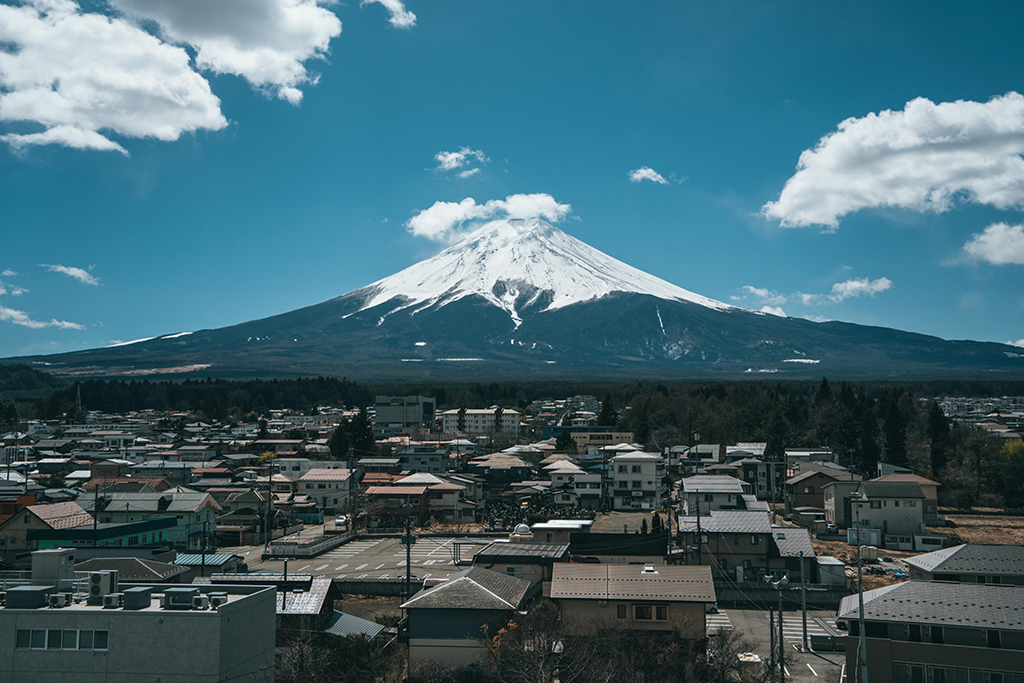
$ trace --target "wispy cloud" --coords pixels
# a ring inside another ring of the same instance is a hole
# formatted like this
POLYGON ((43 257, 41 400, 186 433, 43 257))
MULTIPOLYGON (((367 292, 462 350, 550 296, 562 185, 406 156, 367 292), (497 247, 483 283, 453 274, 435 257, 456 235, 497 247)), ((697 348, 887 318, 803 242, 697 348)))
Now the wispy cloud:
POLYGON ((983 103, 961 100, 936 104, 925 98, 912 99, 901 111, 887 110, 840 122, 837 131, 820 139, 816 146, 801 153, 796 173, 788 179, 777 200, 764 204, 761 213, 786 227, 822 226, 827 230, 836 230, 843 216, 864 209, 889 207, 921 212, 945 212, 960 202, 975 203, 1004 209, 1024 207, 1024 96, 1011 92, 983 103))
POLYGON ((892 287, 892 281, 885 277, 872 280, 868 278, 854 279, 834 284, 832 288, 832 292, 831 296, 833 300, 839 302, 849 298, 856 298, 864 295, 872 297, 879 293, 887 290, 892 287))
POLYGON ((537 217, 557 222, 569 215, 572 207, 568 204, 560 204, 551 195, 540 193, 508 195, 504 200, 491 200, 479 205, 474 198, 467 198, 460 202, 436 202, 430 207, 419 212, 406 223, 408 230, 414 235, 441 241, 448 241, 458 238, 464 231, 464 226, 473 222, 496 218, 506 218, 517 219, 537 217))
POLYGON ((10 308, 0 305, 0 321, 10 322, 17 325, 32 329, 54 328, 61 329, 82 330, 86 327, 77 323, 67 321, 52 319, 48 321, 33 320, 27 312, 10 308))
POLYGON ((7 277, 14 277, 18 276, 18 272, 11 269, 4 269, 0 274, 0 276, 7 277))
POLYGON ((1024 338, 1021 339, 1016 341, 1008 341, 1007 343, 1010 345, 1022 348, 1024 348, 1024 338))
POLYGON ((415 26, 417 19, 416 15, 412 12, 406 9, 402 0, 362 0, 360 6, 362 7, 368 4, 379 4, 386 8, 389 14, 389 23, 396 28, 408 29, 415 26))
POLYGON ((99 285, 99 280, 86 270, 81 268, 56 264, 38 264, 42 267, 52 272, 63 274, 73 278, 84 284, 94 286, 99 285))
POLYGON ((459 178, 465 179, 476 175, 481 172, 481 169, 477 167, 477 168, 468 169, 461 172, 457 174, 459 178))
POLYGON ((865 296, 873 297, 877 294, 889 289, 894 285, 886 276, 873 280, 868 278, 852 279, 836 283, 832 286, 830 294, 823 294, 796 292, 788 295, 766 288, 746 285, 741 288, 742 295, 734 295, 729 298, 734 301, 753 301, 755 306, 764 304, 762 309, 778 307, 789 302, 797 302, 805 306, 816 306, 828 303, 840 303, 847 299, 865 296))
POLYGON ((1004 223, 996 223, 988 226, 982 233, 975 234, 964 246, 963 250, 970 258, 987 262, 994 265, 1024 265, 1024 224, 1012 225, 1004 223))
POLYGON ((663 185, 668 185, 668 181, 659 173, 646 165, 630 171, 628 175, 630 182, 639 183, 646 180, 663 185))
POLYGON ((746 285, 741 290, 748 296, 753 297, 766 304, 773 305, 780 305, 786 303, 787 297, 777 292, 762 288, 746 285))

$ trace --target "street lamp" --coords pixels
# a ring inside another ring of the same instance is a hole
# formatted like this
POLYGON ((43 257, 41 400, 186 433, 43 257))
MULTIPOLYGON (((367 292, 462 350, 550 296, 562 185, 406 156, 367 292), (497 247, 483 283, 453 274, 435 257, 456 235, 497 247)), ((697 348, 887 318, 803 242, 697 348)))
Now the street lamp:
POLYGON ((784 653, 783 620, 782 588, 789 584, 788 575, 784 575, 777 580, 773 580, 773 576, 767 573, 764 577, 764 581, 769 585, 776 589, 778 596, 778 662, 779 678, 780 682, 785 682, 784 653))

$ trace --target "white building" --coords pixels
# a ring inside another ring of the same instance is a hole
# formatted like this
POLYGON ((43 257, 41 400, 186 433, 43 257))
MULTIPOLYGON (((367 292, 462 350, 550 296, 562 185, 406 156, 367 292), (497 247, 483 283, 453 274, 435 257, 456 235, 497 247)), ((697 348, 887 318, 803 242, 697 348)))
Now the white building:
POLYGON ((498 408, 489 408, 485 409, 455 409, 441 412, 442 424, 442 432, 450 434, 458 433, 471 434, 487 434, 500 433, 518 437, 521 423, 521 414, 515 410, 505 409, 500 410, 500 426, 496 429, 495 418, 498 408), (460 418, 462 412, 462 429, 459 428, 460 418))
POLYGON ((298 479, 299 493, 310 497, 316 500, 321 511, 329 513, 333 513, 346 509, 349 501, 351 471, 347 469, 311 469, 298 479))
POLYGON ((611 459, 613 483, 613 510, 619 511, 640 510, 651 510, 660 506, 664 499, 662 481, 665 474, 664 458, 660 454, 633 452, 615 456, 611 459))

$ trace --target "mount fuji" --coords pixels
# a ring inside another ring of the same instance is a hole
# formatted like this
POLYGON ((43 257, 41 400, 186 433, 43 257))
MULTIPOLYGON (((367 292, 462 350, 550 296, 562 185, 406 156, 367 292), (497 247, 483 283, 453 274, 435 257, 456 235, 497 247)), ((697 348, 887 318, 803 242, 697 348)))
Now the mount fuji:
POLYGON ((570 377, 805 377, 822 375, 865 378, 1024 377, 1024 350, 997 343, 943 340, 932 336, 839 322, 819 323, 746 310, 696 294, 610 257, 540 219, 512 219, 489 222, 437 255, 351 293, 306 308, 224 328, 175 334, 104 348, 48 356, 13 359, 64 377, 97 376, 142 377, 195 375, 229 377, 334 375, 368 379, 469 378, 512 376, 520 378, 570 377))

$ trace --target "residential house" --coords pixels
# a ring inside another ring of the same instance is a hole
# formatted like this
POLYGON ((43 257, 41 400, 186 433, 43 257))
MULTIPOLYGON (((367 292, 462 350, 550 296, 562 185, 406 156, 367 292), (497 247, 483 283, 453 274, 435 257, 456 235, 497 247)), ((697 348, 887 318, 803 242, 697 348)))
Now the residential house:
POLYGON ((315 469, 348 469, 348 461, 316 460, 303 457, 284 457, 276 458, 273 462, 274 470, 293 479, 299 479, 309 471, 315 469))
POLYGON ((429 518, 429 501, 427 493, 429 487, 420 485, 412 486, 370 486, 365 492, 369 528, 403 529, 406 525, 406 516, 411 514, 413 526, 419 526, 429 518))
POLYGON ((679 490, 683 514, 690 516, 697 515, 705 515, 715 510, 741 509, 741 497, 750 492, 750 485, 734 477, 718 475, 695 475, 681 480, 679 490))
POLYGON ((853 525, 853 515, 852 500, 860 485, 860 481, 835 481, 827 483, 823 486, 823 498, 826 523, 835 526, 839 529, 846 529, 853 525))
POLYGON ((938 512, 938 505, 937 494, 939 483, 913 473, 894 473, 882 476, 872 480, 882 482, 911 482, 919 485, 925 497, 923 510, 925 525, 931 525, 940 524, 942 519, 938 512))
POLYGON ((663 564, 625 565, 561 563, 554 565, 551 586, 551 598, 560 608, 563 620, 569 623, 599 622, 620 624, 629 630, 676 630, 688 639, 702 640, 706 637, 705 612, 708 605, 715 603, 716 595, 710 568, 703 566, 667 566, 663 564))
POLYGON ((216 515, 223 510, 213 497, 207 493, 193 491, 185 489, 170 489, 164 492, 148 493, 104 493, 98 496, 84 496, 78 500, 86 511, 96 514, 100 523, 122 523, 161 517, 175 519, 175 526, 167 532, 166 539, 179 548, 202 549, 205 537, 207 544, 212 539, 216 528, 216 515))
POLYGON ((552 568, 554 564, 569 561, 569 543, 531 543, 495 541, 476 553, 473 558, 473 565, 519 578, 527 579, 531 583, 530 596, 536 596, 541 594, 548 595, 552 578, 552 568))
POLYGON ((467 570, 451 575, 439 584, 423 588, 400 607, 406 612, 408 623, 408 655, 412 662, 433 661, 449 668, 483 662, 487 656, 483 640, 487 632, 493 633, 508 622, 513 613, 523 608, 531 583, 525 579, 475 566, 467 570))
POLYGON ((422 444, 413 445, 398 451, 399 469, 403 471, 420 472, 425 472, 433 474, 443 474, 447 472, 449 461, 449 450, 433 445, 422 444))
POLYGON ((750 485, 752 493, 760 500, 782 500, 784 493, 784 483, 787 477, 787 465, 785 461, 770 462, 756 457, 748 457, 734 460, 729 463, 741 469, 740 478, 750 485))
POLYGON ((715 579, 738 583, 746 581, 757 581, 771 569, 772 546, 772 529, 769 512, 740 510, 713 510, 707 516, 679 516, 677 542, 680 546, 679 554, 686 565, 697 564, 713 566, 715 579))
POLYGON ((1024 586, 1024 545, 962 544, 905 559, 912 580, 957 582, 966 583, 1014 585, 1024 586))
POLYGON ((9 552, 18 551, 35 550, 35 541, 30 538, 31 532, 61 530, 82 527, 92 527, 94 519, 82 506, 75 502, 63 502, 50 504, 32 505, 25 507, 19 512, 0 525, 0 534, 5 540, 5 550, 9 552))
MULTIPOLYGON (((916 482, 865 481, 861 482, 852 501, 855 529, 848 530, 848 542, 852 544, 858 535, 862 544, 883 546, 888 549, 903 550, 923 549, 925 530, 923 514, 924 493, 916 482)), ((928 542, 936 541, 932 537, 928 542)), ((935 546, 942 542, 940 538, 935 546)))
MULTIPOLYGON (((1011 683, 1024 677, 1024 587, 919 581, 907 581, 863 592, 863 610, 867 679, 875 683, 1011 683)), ((845 644, 847 677, 858 677, 860 624, 859 595, 852 595, 842 599, 836 621, 847 623, 849 629, 845 644)))

